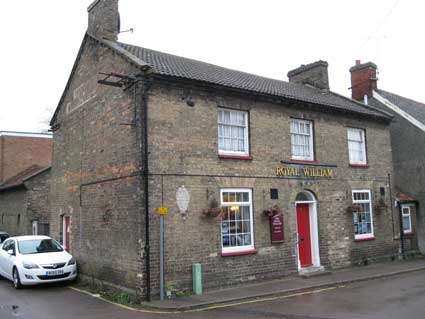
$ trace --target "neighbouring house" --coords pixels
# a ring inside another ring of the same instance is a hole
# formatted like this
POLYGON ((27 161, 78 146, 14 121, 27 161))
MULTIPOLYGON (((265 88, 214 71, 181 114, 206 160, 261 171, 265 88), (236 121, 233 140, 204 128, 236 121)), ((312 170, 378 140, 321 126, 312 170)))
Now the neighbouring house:
POLYGON ((136 46, 118 42, 119 26, 118 0, 97 0, 88 8, 89 20, 88 27, 67 84, 51 122, 54 143, 50 193, 51 209, 50 234, 61 239, 78 259, 81 273, 102 281, 106 285, 127 288, 148 299, 160 289, 160 212, 164 217, 164 272, 166 284, 180 290, 190 290, 192 286, 192 264, 201 263, 204 290, 288 275, 358 264, 381 258, 393 258, 398 255, 399 244, 394 231, 398 227, 391 208, 393 200, 389 177, 393 172, 389 126, 392 119, 387 113, 332 92, 329 88, 327 62, 321 61, 302 66, 288 73, 289 82, 266 78, 136 46))
POLYGON ((47 167, 51 165, 52 139, 52 134, 48 133, 36 133, 0 131, 0 185, 5 181, 34 165, 38 165, 42 167, 47 167))
POLYGON ((34 165, 5 181, 0 187, 0 229, 6 231, 13 236, 24 235, 49 235, 49 225, 50 213, 49 209, 50 179, 50 167, 43 167, 34 165))
POLYGON ((378 88, 377 65, 371 62, 363 63, 358 59, 355 66, 350 69, 351 74, 352 94, 353 99, 366 102, 370 105, 391 114, 394 118, 390 125, 391 141, 393 153, 394 177, 395 188, 399 192, 396 197, 398 201, 397 209, 399 217, 403 220, 403 229, 402 234, 405 249, 415 251, 419 248, 421 252, 425 253, 425 143, 425 104, 401 96, 378 88))

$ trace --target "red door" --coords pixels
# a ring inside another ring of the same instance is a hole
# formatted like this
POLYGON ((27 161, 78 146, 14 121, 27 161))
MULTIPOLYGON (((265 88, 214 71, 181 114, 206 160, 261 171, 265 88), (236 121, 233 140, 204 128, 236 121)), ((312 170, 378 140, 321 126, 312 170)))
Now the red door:
POLYGON ((65 216, 64 226, 65 242, 65 248, 68 252, 70 249, 70 223, 71 219, 70 216, 65 216))
POLYGON ((297 219, 298 241, 299 256, 301 267, 305 267, 312 266, 311 242, 310 231, 309 204, 297 204, 297 219))

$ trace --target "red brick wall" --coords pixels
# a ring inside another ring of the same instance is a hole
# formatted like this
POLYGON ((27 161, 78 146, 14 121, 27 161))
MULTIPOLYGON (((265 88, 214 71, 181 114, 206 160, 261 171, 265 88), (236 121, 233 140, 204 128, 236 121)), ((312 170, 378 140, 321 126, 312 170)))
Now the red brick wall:
POLYGON ((359 101, 363 100, 364 96, 372 97, 373 91, 377 89, 377 68, 375 64, 370 62, 362 64, 358 64, 350 69, 351 77, 352 94, 352 98, 359 101))
POLYGON ((34 137, 10 136, 0 136, 0 183, 12 177, 32 165, 37 164, 41 166, 46 167, 51 165, 52 139, 50 138, 34 137))

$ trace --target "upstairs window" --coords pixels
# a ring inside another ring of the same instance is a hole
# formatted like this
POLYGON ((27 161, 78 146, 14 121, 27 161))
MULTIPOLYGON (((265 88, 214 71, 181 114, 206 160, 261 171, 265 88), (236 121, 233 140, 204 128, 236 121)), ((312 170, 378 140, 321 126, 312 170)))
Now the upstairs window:
POLYGON ((348 146, 349 152, 349 163, 356 165, 367 165, 366 154, 365 131, 362 129, 349 128, 347 131, 348 146))
POLYGON ((248 126, 248 112, 244 111, 225 109, 219 109, 218 114, 218 142, 219 154, 230 155, 249 155, 248 126))
POLYGON ((353 216, 354 228, 355 239, 373 238, 373 220, 371 200, 371 192, 368 190, 353 190, 352 193, 352 199, 353 203, 357 208, 357 210, 353 212, 353 216))
POLYGON ((292 119, 290 128, 291 136, 291 149, 292 159, 299 160, 314 160, 313 137, 313 123, 310 121, 296 119, 292 119))

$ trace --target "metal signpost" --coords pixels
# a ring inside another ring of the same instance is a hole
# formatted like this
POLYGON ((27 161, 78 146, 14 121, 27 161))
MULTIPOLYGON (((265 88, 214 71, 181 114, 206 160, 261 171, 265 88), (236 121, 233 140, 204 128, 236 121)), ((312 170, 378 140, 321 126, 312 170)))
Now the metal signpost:
POLYGON ((158 213, 160 216, 160 300, 162 301, 164 298, 164 216, 168 214, 168 208, 162 206, 158 208, 158 213))

